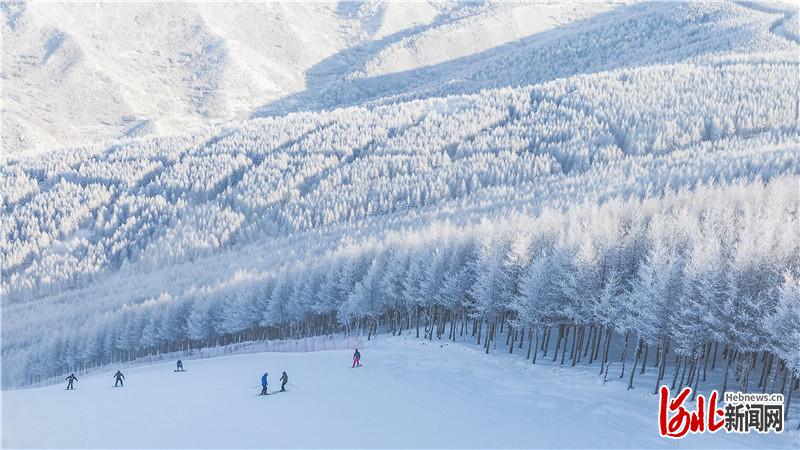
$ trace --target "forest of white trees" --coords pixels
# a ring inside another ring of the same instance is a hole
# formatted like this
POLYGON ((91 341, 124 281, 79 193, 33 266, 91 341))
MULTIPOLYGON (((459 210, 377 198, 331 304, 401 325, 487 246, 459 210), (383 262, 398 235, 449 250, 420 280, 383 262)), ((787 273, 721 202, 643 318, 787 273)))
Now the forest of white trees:
POLYGON ((132 139, 98 147, 69 149, 6 161, 1 168, 2 340, 3 382, 6 387, 42 382, 60 374, 149 355, 258 339, 290 338, 343 332, 408 334, 429 339, 473 340, 489 351, 511 351, 531 360, 570 365, 590 362, 608 377, 610 360, 626 362, 622 373, 633 388, 642 369, 657 370, 659 382, 702 387, 709 370, 724 371, 724 385, 791 393, 800 371, 800 163, 797 64, 765 61, 757 66, 730 62, 710 65, 675 64, 574 76, 534 86, 258 119, 183 136, 132 139))
MULTIPOLYGON (((47 322, 11 328, 15 341, 38 344, 22 353, 7 346, 6 373, 33 382, 51 375, 159 353, 259 339, 292 338, 338 332, 412 334, 420 338, 474 340, 488 351, 517 352, 536 363, 537 359, 561 364, 596 363, 603 374, 612 359, 627 361, 629 386, 634 386, 636 373, 651 364, 661 384, 701 386, 709 370, 725 370, 723 389, 734 384, 740 389, 782 391, 788 395, 800 368, 800 208, 797 199, 800 177, 782 176, 766 184, 760 181, 698 187, 693 191, 670 192, 657 199, 608 201, 603 206, 584 204, 561 210, 547 208, 537 216, 517 215, 460 227, 444 221, 409 233, 393 233, 370 245, 347 245, 313 260, 258 274, 238 272, 230 279, 174 297, 166 293, 119 309, 78 327, 65 325, 55 334, 47 322), (622 341, 622 354, 609 354, 610 340, 622 341)), ((63 318, 63 306, 51 313, 63 318)))
MULTIPOLYGON (((312 105, 329 108, 360 104, 380 105, 419 98, 475 93, 488 88, 517 87, 607 71, 612 73, 621 68, 654 67, 684 62, 696 65, 758 64, 762 62, 797 61, 797 34, 787 36, 774 32, 777 11, 773 14, 753 14, 752 3, 700 2, 619 4, 613 11, 592 16, 589 20, 580 20, 481 52, 408 71, 386 72, 398 58, 407 58, 412 50, 403 47, 427 44, 416 37, 416 42, 401 39, 389 45, 363 63, 363 68, 341 82, 299 95, 268 109, 274 111, 294 110, 312 105)), ((779 23, 788 29, 797 29, 797 15, 779 23)))

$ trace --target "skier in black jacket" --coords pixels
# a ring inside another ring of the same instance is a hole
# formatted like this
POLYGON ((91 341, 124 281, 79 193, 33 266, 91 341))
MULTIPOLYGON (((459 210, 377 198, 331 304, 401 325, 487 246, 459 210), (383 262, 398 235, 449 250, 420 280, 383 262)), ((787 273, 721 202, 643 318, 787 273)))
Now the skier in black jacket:
POLYGON ((68 381, 67 390, 74 390, 73 383, 73 382, 78 380, 74 373, 73 373, 65 379, 68 381))
POLYGON ((286 372, 284 370, 280 379, 281 383, 281 392, 285 392, 285 386, 288 382, 288 376, 286 372))
POLYGON ((177 363, 177 367, 176 371, 184 371, 183 364, 181 360, 178 360, 177 363))
POLYGON ((360 358, 361 356, 359 351, 356 348, 353 357, 353 363, 352 368, 361 366, 360 362, 360 358))
POLYGON ((114 388, 115 387, 120 386, 124 386, 123 380, 125 379, 124 375, 118 370, 114 376, 116 380, 114 388))

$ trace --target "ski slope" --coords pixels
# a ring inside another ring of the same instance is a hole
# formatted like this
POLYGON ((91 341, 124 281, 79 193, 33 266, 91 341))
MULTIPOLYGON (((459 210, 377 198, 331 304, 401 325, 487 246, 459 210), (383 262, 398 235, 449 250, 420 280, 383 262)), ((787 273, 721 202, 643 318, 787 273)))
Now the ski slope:
POLYGON ((362 349, 363 368, 350 369, 352 349, 307 353, 262 353, 183 361, 188 372, 174 373, 174 361, 125 369, 126 387, 112 389, 114 368, 78 380, 75 391, 65 391, 63 385, 3 392, 3 448, 324 448, 561 448, 574 447, 619 448, 797 448, 798 431, 792 430, 779 435, 729 435, 721 433, 690 436, 679 441, 660 439, 657 430, 657 399, 644 387, 629 392, 615 378, 604 385, 591 369, 559 370, 541 360, 536 366, 514 356, 499 354, 484 355, 477 347, 464 344, 445 344, 404 337, 381 337, 362 349), (276 390, 282 369, 289 373, 288 392, 259 398, 259 377, 266 369, 270 374, 270 390, 276 390))

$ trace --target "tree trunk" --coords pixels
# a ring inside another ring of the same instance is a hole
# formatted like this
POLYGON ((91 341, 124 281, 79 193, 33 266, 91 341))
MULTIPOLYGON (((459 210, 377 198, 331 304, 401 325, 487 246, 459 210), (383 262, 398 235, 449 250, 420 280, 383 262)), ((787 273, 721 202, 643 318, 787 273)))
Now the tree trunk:
POLYGON ((590 366, 596 358, 597 354, 598 342, 600 340, 603 333, 603 326, 598 326, 594 328, 594 333, 591 338, 591 342, 589 355, 589 359, 587 363, 590 366))
POLYGON ((757 359, 757 353, 749 353, 745 356, 750 359, 746 361, 747 365, 744 372, 740 385, 743 392, 748 392, 749 386, 749 379, 751 371, 754 366, 757 359))
POLYGON ((489 346, 492 342, 492 339, 494 339, 494 321, 492 321, 492 322, 493 323, 489 324, 489 327, 486 331, 486 353, 488 356, 489 352, 489 346))
MULTIPOLYGON (((787 376, 789 372, 789 368, 785 363, 784 365, 784 371, 782 383, 780 393, 782 393, 783 395, 786 385, 787 376)), ((791 390, 791 385, 790 388, 791 390)))
POLYGON ((547 357, 547 352, 549 345, 549 341, 551 329, 549 326, 544 329, 543 334, 542 343, 542 347, 543 348, 539 349, 543 351, 543 356, 547 357))
POLYGON ((612 334, 612 328, 609 326, 606 332, 605 347, 604 345, 603 358, 601 364, 600 373, 598 374, 603 374, 603 371, 607 368, 606 364, 608 360, 608 356, 610 343, 610 339, 612 334))
POLYGON ((659 356, 658 361, 658 367, 655 386, 653 393, 653 395, 656 395, 663 379, 664 378, 666 362, 667 355, 666 348, 667 346, 665 341, 669 338, 664 338, 659 345, 659 348, 658 352, 659 356))
POLYGON ((677 379, 680 372, 682 359, 680 356, 676 356, 676 363, 675 372, 672 384, 670 390, 674 391, 676 387, 677 379))
MULTIPOLYGON (((784 409, 784 421, 786 421, 788 417, 788 413, 790 408, 792 397, 793 389, 795 381, 795 375, 796 374, 792 373, 788 395, 786 405, 784 409)), ((787 366, 787 371, 789 370, 787 366)))
POLYGON ((420 308, 417 304, 416 309, 416 338, 419 338, 420 318, 420 308))
MULTIPOLYGON (((596 334, 596 338, 595 347, 593 352, 593 356, 592 361, 596 360, 597 359, 599 355, 599 351, 601 344, 602 339, 605 329, 602 325, 598 330, 596 334)), ((611 329, 611 327, 609 327, 609 332, 611 329)))
POLYGON ((586 340, 586 343, 583 354, 583 357, 587 357, 590 347, 593 349, 593 342, 596 332, 595 334, 595 329, 594 325, 590 325, 589 332, 589 334, 586 340))
POLYGON ((712 365, 711 370, 713 371, 715 368, 717 354, 718 342, 714 342, 714 349, 713 354, 712 365))
POLYGON ((640 374, 644 374, 645 372, 646 367, 648 358, 648 353, 649 347, 645 342, 644 347, 644 351, 643 360, 640 372, 640 374))
POLYGON ((579 334, 579 330, 577 325, 574 327, 573 340, 571 348, 571 352, 570 357, 573 368, 575 364, 576 350, 577 346, 577 352, 580 352, 579 334))
POLYGON ((630 332, 626 331, 624 339, 624 343, 622 352, 621 353, 621 357, 622 367, 621 374, 619 378, 622 379, 624 376, 625 370, 626 354, 628 345, 629 333, 630 332))
MULTIPOLYGON (((509 323, 508 330, 508 334, 511 339, 509 349, 509 353, 513 355, 513 349, 516 342, 516 333, 513 329, 513 327, 511 323, 509 323)), ((508 342, 508 337, 507 340, 508 342)))
POLYGON ((696 363, 700 360, 696 357, 691 359, 692 364, 689 369, 688 378, 686 385, 687 386, 691 387, 696 371, 697 366, 696 363))
POLYGON ((639 360, 642 347, 643 340, 640 338, 638 341, 636 351, 635 350, 634 366, 632 367, 629 381, 628 390, 633 389, 633 382, 636 371, 637 365, 639 360))
POLYGON ((531 327, 528 331, 528 338, 529 336, 528 343, 528 349, 526 359, 530 359, 531 355, 532 345, 533 341, 533 337, 532 333, 533 329, 531 327))
POLYGON ((777 380, 778 372, 780 371, 781 363, 782 363, 780 359, 778 359, 778 360, 775 364, 774 369, 771 371, 772 375, 772 384, 770 389, 770 393, 774 393, 777 380))
POLYGON ((678 386, 684 386, 685 378, 687 373, 688 361, 688 357, 684 356, 684 363, 681 378, 680 385, 678 386))
POLYGON ((558 331, 558 335, 555 348, 553 357, 552 362, 556 362, 557 361, 559 349, 561 341, 563 335, 563 331, 564 325, 559 325, 558 331))
POLYGON ((724 392, 726 392, 727 388, 730 364, 732 357, 731 359, 730 357, 726 359, 726 365, 723 380, 723 385, 721 391, 724 396, 724 392))
POLYGON ((563 340, 563 345, 561 353, 562 353, 561 360, 560 364, 563 365, 565 360, 565 357, 569 335, 570 328, 566 325, 564 331, 565 334, 563 340))
POLYGON ((581 346, 582 348, 585 336, 585 329, 586 331, 585 325, 581 325, 577 334, 578 340, 576 348, 576 353, 573 359, 572 364, 573 367, 580 361, 581 357, 581 346))
POLYGON ((762 393, 766 392, 766 388, 768 380, 768 375, 770 374, 771 368, 773 362, 773 358, 772 353, 768 353, 763 363, 762 374, 760 378, 758 387, 762 387, 762 393))
POLYGON ((700 378, 699 373, 699 359, 696 359, 695 366, 695 383, 693 391, 692 400, 694 402, 698 393, 699 381, 700 378))

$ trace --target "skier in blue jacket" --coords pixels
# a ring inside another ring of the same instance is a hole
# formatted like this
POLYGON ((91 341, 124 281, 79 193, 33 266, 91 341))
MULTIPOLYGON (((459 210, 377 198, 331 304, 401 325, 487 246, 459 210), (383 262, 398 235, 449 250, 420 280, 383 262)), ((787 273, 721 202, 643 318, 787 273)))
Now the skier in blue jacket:
POLYGON ((261 395, 267 395, 267 393, 268 379, 267 381, 268 373, 266 372, 262 375, 261 380, 262 390, 260 394, 261 395))
POLYGON ((73 383, 73 382, 78 380, 76 376, 75 376, 73 372, 69 377, 65 378, 68 382, 67 390, 74 390, 73 383))

